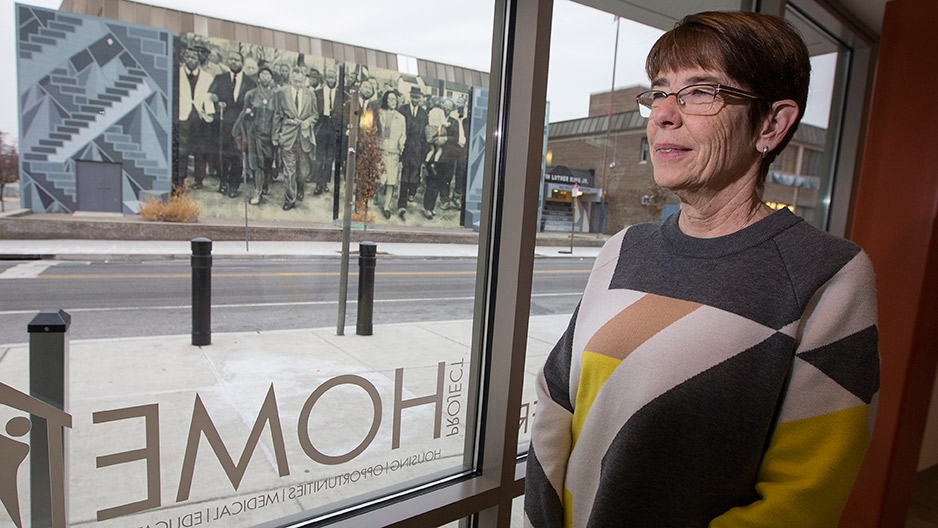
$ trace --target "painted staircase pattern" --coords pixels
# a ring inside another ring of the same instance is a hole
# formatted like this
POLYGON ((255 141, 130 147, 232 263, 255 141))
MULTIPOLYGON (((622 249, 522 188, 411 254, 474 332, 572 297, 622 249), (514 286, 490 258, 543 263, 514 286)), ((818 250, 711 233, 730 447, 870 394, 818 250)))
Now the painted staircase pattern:
POLYGON ((21 116, 21 153, 23 173, 33 186, 28 207, 39 212, 52 210, 75 211, 77 204, 76 160, 119 162, 122 166, 124 195, 131 189, 131 198, 143 190, 168 187, 171 176, 170 144, 171 134, 171 34, 159 30, 90 17, 17 5, 21 116), (58 64, 53 69, 43 71, 39 64, 58 64))

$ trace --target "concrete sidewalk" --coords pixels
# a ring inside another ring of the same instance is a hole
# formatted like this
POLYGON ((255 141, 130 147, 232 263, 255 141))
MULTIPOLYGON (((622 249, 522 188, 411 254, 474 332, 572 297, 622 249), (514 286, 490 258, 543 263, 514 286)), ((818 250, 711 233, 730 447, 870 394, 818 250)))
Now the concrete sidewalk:
MULTIPOLYGON (((192 346, 188 335, 70 342, 67 409, 73 425, 66 431, 69 525, 104 527, 148 526, 185 527, 211 523, 221 526, 250 526, 413 482, 461 470, 474 397, 471 381, 471 320, 375 326, 373 336, 356 336, 353 327, 338 337, 334 328, 221 334, 213 334, 211 346, 192 346), (108 519, 119 508, 150 497, 151 505, 108 519)), ((523 407, 532 415, 536 401, 532 379, 567 322, 568 316, 543 316, 530 319, 523 407)), ((28 394, 28 345, 8 345, 0 350, 0 382, 28 394)), ((19 468, 18 487, 24 500, 29 495, 28 463, 19 468)), ((0 405, 0 424, 22 414, 6 405, 0 405)), ((527 442, 526 419, 522 417, 522 444, 527 442)), ((0 515, 0 527, 13 527, 10 519, 0 515)))
MULTIPOLYGON (((180 259, 188 259, 191 255, 191 243, 187 241, 59 240, 0 240, 0 260, 38 259, 79 260, 180 259)), ((276 259, 326 257, 339 257, 342 253, 342 243, 309 241, 299 242, 265 241, 212 241, 212 256, 244 259, 259 258, 276 259)), ((479 246, 473 244, 441 243, 424 244, 414 243, 380 242, 377 246, 378 256, 429 258, 476 258, 479 246)), ((539 246, 535 250, 535 257, 595 258, 600 247, 574 247, 572 255, 569 247, 539 246)), ((349 251, 354 254, 358 252, 359 242, 349 244, 349 251)))

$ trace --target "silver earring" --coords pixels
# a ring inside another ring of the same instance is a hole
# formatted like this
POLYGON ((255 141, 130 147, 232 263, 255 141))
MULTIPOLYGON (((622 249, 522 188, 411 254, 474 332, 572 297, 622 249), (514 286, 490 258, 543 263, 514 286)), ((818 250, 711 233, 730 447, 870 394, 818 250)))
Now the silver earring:
POLYGON ((763 147, 762 154, 762 159, 765 159, 767 155, 769 148, 767 145, 763 147))

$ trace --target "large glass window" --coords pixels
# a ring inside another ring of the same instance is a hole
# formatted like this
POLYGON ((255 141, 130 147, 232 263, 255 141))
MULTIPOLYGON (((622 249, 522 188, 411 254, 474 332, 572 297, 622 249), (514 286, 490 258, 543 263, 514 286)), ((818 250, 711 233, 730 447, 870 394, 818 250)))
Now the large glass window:
MULTIPOLYGON (((18 478, 18 495, 4 495, 4 505, 38 503, 42 491, 20 452, 47 457, 25 432, 37 429, 28 372, 42 367, 29 359, 26 326, 40 308, 57 307, 71 315, 64 408, 72 423, 54 422, 66 439, 66 466, 53 473, 50 513, 58 524, 67 510, 69 524, 163 526, 243 526, 331 517, 339 512, 478 470, 478 403, 484 363, 480 345, 473 348, 477 284, 486 274, 478 243, 487 116, 495 1, 438 3, 416 0, 402 3, 367 2, 320 10, 310 6, 238 4, 164 7, 123 1, 102 6, 65 2, 74 12, 17 6, 25 165, 23 206, 36 215, 65 215, 77 223, 83 214, 106 212, 121 220, 112 229, 128 237, 138 228, 146 242, 115 245, 108 257, 7 266, 33 272, 3 283, 2 343, 16 343, 0 355, 7 448, 0 450, 5 477, 18 478), (188 257, 190 239, 200 235, 214 239, 211 258, 191 261, 212 266, 198 286, 188 257), (183 208, 195 228, 171 232, 167 209, 183 208), (153 208, 163 211, 141 222, 153 208)), ((11 520, 39 523, 27 508, 11 520)))

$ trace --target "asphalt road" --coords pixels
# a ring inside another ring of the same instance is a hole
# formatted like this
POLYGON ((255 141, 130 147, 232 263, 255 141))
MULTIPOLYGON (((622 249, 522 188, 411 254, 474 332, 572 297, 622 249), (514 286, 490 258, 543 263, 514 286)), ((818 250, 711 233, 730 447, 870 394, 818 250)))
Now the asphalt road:
MULTIPOLYGON (((142 262, 0 261, 0 343, 23 343, 28 341, 27 325, 41 309, 63 309, 71 315, 70 339, 86 339, 189 334, 192 328, 191 266, 186 260, 142 262)), ((340 260, 336 258, 320 259, 260 260, 217 260, 212 267, 212 301, 211 328, 213 332, 235 332, 330 327, 337 326, 340 291, 340 260)), ((374 325, 416 321, 472 319, 477 264, 475 259, 421 259, 388 257, 377 260, 373 314, 374 325)), ((535 263, 531 315, 571 314, 584 288, 593 259, 562 259, 538 259, 535 263)), ((356 325, 358 288, 357 259, 352 259, 348 282, 346 326, 356 325)))

